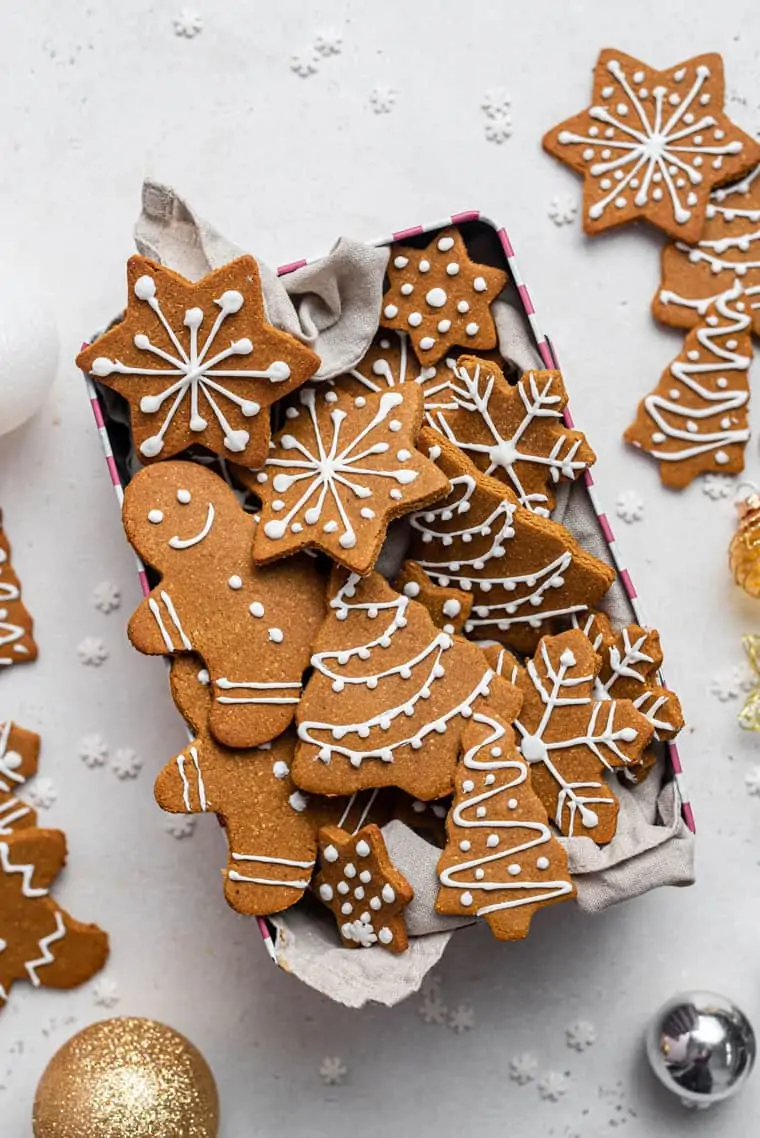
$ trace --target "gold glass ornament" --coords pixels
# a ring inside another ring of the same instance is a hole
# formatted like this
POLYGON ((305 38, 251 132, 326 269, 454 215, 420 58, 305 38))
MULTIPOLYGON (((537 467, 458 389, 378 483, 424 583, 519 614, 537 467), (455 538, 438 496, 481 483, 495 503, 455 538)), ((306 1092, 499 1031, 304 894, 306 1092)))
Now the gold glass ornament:
POLYGON ((42 1076, 35 1097, 33 1120, 34 1138, 217 1138, 219 1122, 218 1094, 213 1074, 200 1052, 184 1037, 167 1026, 148 1019, 118 1018, 96 1023, 74 1036, 55 1054, 42 1076))
POLYGON ((735 506, 739 519, 739 526, 729 545, 729 564, 735 580, 750 596, 760 598, 760 493, 755 491, 746 498, 736 502, 735 506))
POLYGON ((743 635, 742 641, 752 671, 756 682, 749 692, 738 716, 739 725, 747 730, 760 731, 760 635, 754 634, 743 635))

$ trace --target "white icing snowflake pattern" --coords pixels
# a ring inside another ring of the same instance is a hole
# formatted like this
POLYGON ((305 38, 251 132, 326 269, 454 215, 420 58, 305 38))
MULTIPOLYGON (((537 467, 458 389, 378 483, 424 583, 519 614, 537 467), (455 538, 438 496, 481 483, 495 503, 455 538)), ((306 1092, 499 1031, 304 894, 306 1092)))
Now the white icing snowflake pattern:
POLYGON ((203 29, 203 20, 201 16, 198 12, 187 9, 183 9, 173 18, 173 26, 175 35, 182 38, 191 39, 199 35, 203 29))
POLYGON ((119 609, 121 604, 121 592, 119 586, 109 581, 102 581, 93 589, 92 596, 92 603, 95 608, 104 614, 108 614, 119 609))
POLYGON ((355 942, 362 947, 370 947, 377 942, 378 938, 368 913, 364 913, 359 918, 341 925, 340 930, 344 938, 355 942))
POLYGON ((119 748, 114 753, 111 762, 111 770, 121 779, 133 779, 137 777, 143 765, 142 760, 132 748, 119 748))
POLYGON ((617 498, 616 503, 616 513, 619 518, 629 524, 642 520, 644 513, 644 501, 636 491, 628 490, 620 493, 617 498))
POLYGON ((77 647, 77 655, 81 663, 86 666, 99 667, 108 659, 108 651, 104 642, 101 638, 89 636, 84 638, 77 647))
POLYGON ((80 741, 78 753, 81 760, 91 769, 104 766, 108 757, 108 746, 105 740, 101 735, 95 733, 84 736, 80 741))
POLYGON ((537 1087, 540 1097, 546 1101, 557 1102, 567 1093, 570 1085, 570 1079, 569 1074, 553 1071, 547 1071, 538 1081, 537 1087))
POLYGON ((565 1032, 567 1046, 577 1051, 582 1052, 594 1045, 597 1040, 597 1032, 595 1026, 588 1021, 580 1020, 568 1027, 565 1032))
POLYGON ((501 113, 487 119, 484 129, 485 136, 488 141, 501 145, 511 137, 512 133, 512 120, 510 115, 505 113, 501 113))
POLYGON ((514 1056, 510 1062, 509 1067, 509 1071, 510 1079, 522 1087, 535 1080, 537 1076, 539 1067, 538 1059, 531 1053, 526 1052, 514 1056))
POLYGON ((328 1086, 335 1086, 343 1084, 348 1074, 348 1067, 341 1058, 333 1056, 328 1056, 323 1059, 319 1069, 319 1074, 323 1083, 328 1086))
POLYGON ((475 1024, 475 1016, 473 1007, 468 1004, 461 1004, 450 1011, 448 1021, 449 1026, 455 1033, 460 1034, 472 1030, 475 1024))
POLYGON ((92 985, 92 993, 93 1001, 96 1005, 108 1008, 112 1008, 118 1004, 120 1000, 120 991, 116 982, 105 977, 102 977, 92 985))
POLYGON ((760 766, 755 766, 745 774, 745 787, 748 795, 756 797, 760 797, 760 766))
POLYGON ((578 207, 575 201, 568 196, 563 196, 555 195, 550 201, 548 209, 548 216, 557 227, 571 224, 575 220, 578 211, 578 207))
POLYGON ((702 492, 711 499, 716 501, 731 496, 736 486, 736 479, 725 475, 707 473, 702 480, 702 492))
POLYGON ((184 839, 193 835, 196 825, 196 819, 194 816, 177 814, 172 816, 166 821, 164 826, 165 832, 175 839, 180 840, 184 839))
POLYGON ((298 76, 302 78, 306 78, 316 74, 319 64, 319 57, 313 48, 307 48, 292 55, 290 61, 290 69, 298 76))
POLYGON ((495 119, 508 113, 511 106, 511 98, 508 92, 503 88, 490 88, 484 94, 481 103, 481 108, 488 118, 495 119))
POLYGON ((369 104, 374 113, 378 115, 390 113, 393 109, 395 105, 397 97, 397 92, 394 88, 384 85, 377 85, 372 91, 369 96, 369 104))
POLYGON ((447 1025, 449 1009, 443 1000, 437 987, 431 987, 429 991, 423 992, 423 996, 418 1008, 418 1013, 425 1024, 429 1025, 442 1026, 447 1025))
POLYGON ((58 792, 54 782, 50 778, 42 777, 38 777, 26 788, 25 793, 26 797, 32 805, 40 809, 48 809, 54 804, 58 797, 58 792))
POLYGON ((343 45, 343 38, 342 33, 334 29, 328 29, 317 35, 314 44, 314 49, 318 55, 324 58, 341 53, 343 45))

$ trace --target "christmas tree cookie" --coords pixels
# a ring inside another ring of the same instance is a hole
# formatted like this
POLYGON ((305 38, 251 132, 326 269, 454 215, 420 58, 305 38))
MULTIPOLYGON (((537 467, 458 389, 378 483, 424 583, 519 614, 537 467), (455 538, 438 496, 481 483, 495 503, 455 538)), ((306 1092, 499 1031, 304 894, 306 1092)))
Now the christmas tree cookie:
POLYGON ((0 724, 0 833, 36 825, 36 811, 28 804, 17 797, 17 788, 37 773, 40 739, 37 734, 19 727, 10 721, 0 724))
POLYGON ((37 658, 38 650, 32 635, 33 621, 21 600, 21 585, 12 567, 10 545, 2 527, 2 511, 0 511, 0 671, 15 664, 30 662, 37 658))

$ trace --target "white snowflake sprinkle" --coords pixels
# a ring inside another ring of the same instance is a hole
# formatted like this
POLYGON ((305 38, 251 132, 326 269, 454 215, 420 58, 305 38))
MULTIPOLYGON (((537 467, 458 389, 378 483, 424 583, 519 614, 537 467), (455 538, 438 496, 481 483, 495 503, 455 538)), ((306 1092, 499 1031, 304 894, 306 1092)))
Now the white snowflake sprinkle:
POLYGON ((173 26, 175 34, 179 37, 190 39, 194 38, 202 32, 203 28, 203 20, 201 16, 198 12, 188 9, 183 9, 173 18, 173 26))
POLYGON ((325 1085, 331 1086, 343 1084, 348 1074, 348 1068, 342 1059, 338 1057, 325 1057, 322 1062, 319 1069, 320 1078, 325 1085))
POLYGON ((511 103, 511 97, 505 89, 501 88, 492 88, 485 92, 480 106, 488 118, 496 118, 508 114, 511 103))
POLYGON ((595 1026, 591 1022, 581 1020, 569 1026, 566 1030, 566 1040, 568 1047, 581 1052, 594 1045, 597 1039, 597 1034, 595 1026))
POLYGON ((92 596, 92 603, 95 608, 105 614, 108 614, 118 609, 121 604, 121 594, 119 586, 109 581, 102 581, 93 589, 92 596))
POLYGON ((745 774, 745 784, 748 795, 760 797, 760 766, 755 766, 745 774))
POLYGON ((108 747, 106 741, 101 735, 95 733, 84 736, 80 741, 78 753, 82 761, 91 769, 104 766, 108 756, 108 747))
POLYGON ((108 657, 108 651, 103 640, 97 637, 85 637, 77 647, 77 654, 80 661, 83 665, 97 667, 103 664, 108 657))
POLYGON ((578 211, 578 207, 576 201, 568 195, 563 196, 555 195, 551 200, 547 211, 549 217, 554 223, 558 227, 571 224, 574 220, 578 211))
POLYGON ((643 518, 644 512, 644 501, 636 491, 629 490, 621 492, 618 496, 616 503, 616 513, 619 518, 629 524, 639 521, 643 518))
POLYGON ((25 795, 32 805, 40 809, 48 809, 54 804, 58 796, 58 792, 54 783, 50 778, 42 777, 37 777, 31 785, 26 788, 25 795))
POLYGON ((142 767, 142 760, 132 748, 119 748, 114 752, 111 763, 111 768, 116 775, 121 779, 133 779, 137 777, 142 767))
POLYGON ((736 665, 731 668, 714 675, 710 681, 709 692, 721 702, 726 702, 738 698, 742 691, 747 691, 753 684, 753 678, 747 667, 736 665))
POLYGON ((510 115, 505 113, 500 113, 489 118, 485 125, 485 137, 489 141, 500 145, 510 138, 512 133, 512 120, 510 115))
POLYGON ((546 1101, 557 1102, 564 1096, 569 1088, 570 1080, 568 1075, 560 1072, 552 1071, 547 1071, 539 1080, 537 1086, 540 1097, 546 1101))
POLYGON ((736 486, 736 479, 728 476, 719 474, 707 473, 702 480, 702 490, 704 494, 713 500, 723 499, 729 497, 733 492, 736 486))
POLYGON ((319 63, 319 57, 312 48, 308 48, 296 53, 290 58, 290 69, 298 76, 304 78, 311 76, 317 72, 319 63))
POLYGON ((382 85, 378 85, 372 91, 369 96, 369 104, 375 114, 385 114, 390 113, 395 105, 397 97, 397 92, 393 87, 382 85))
POLYGON ((447 1023, 448 1011, 448 1007, 442 999, 437 989, 431 989, 429 992, 425 993, 418 1007, 418 1013, 425 1024, 432 1025, 442 1026, 447 1023))
POLYGON ((526 1052, 514 1056, 510 1062, 509 1067, 509 1071, 510 1079, 521 1086, 526 1085, 535 1080, 538 1072, 539 1065, 536 1056, 531 1053, 526 1052))
POLYGON ((448 1025, 455 1033, 460 1034, 470 1030, 474 1027, 475 1021, 474 1008, 468 1004, 460 1004, 449 1013, 448 1025))
POLYGON ((191 815, 187 815, 177 814, 170 817, 165 823, 165 830, 167 834, 179 840, 192 836, 196 826, 197 819, 191 815))
POLYGON ((314 44, 314 49, 321 57, 327 57, 340 54, 343 46, 343 37, 341 33, 333 29, 329 29, 317 35, 314 44))
POLYGON ((111 1008, 117 1005, 121 997, 118 985, 114 981, 104 977, 102 977, 95 982, 92 988, 92 992, 93 1002, 97 1005, 107 1008, 111 1008))

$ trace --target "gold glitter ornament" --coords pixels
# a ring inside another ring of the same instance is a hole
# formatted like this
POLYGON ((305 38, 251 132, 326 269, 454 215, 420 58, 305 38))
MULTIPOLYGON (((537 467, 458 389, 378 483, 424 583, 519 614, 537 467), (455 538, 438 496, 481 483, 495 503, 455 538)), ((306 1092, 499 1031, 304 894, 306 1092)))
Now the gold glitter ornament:
POLYGON ((54 1056, 42 1075, 34 1101, 33 1124, 35 1138, 217 1138, 219 1122, 218 1093, 213 1075, 203 1056, 186 1038, 165 1025, 148 1019, 116 1018, 94 1024, 71 1038, 54 1056))
POLYGON ((739 519, 739 526, 729 545, 729 565, 735 580, 750 596, 760 598, 760 493, 754 492, 746 498, 736 502, 735 506, 739 519))

